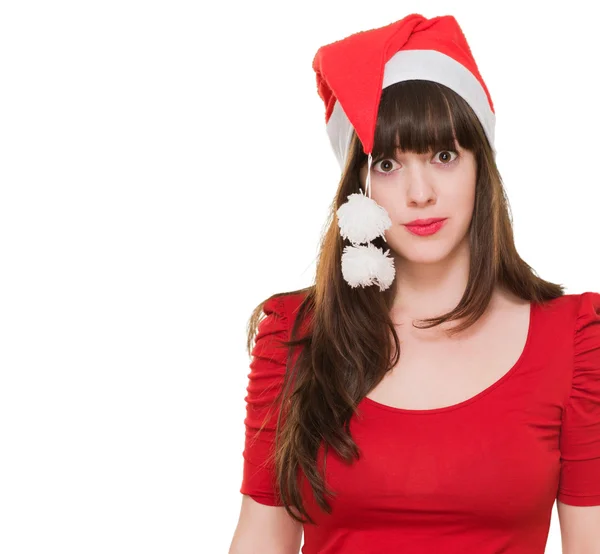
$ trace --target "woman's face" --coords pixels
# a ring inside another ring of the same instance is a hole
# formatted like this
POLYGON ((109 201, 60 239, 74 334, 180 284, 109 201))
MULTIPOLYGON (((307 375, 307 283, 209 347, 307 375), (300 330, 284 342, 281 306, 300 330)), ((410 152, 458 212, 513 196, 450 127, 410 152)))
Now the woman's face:
MULTIPOLYGON (((442 260, 455 251, 463 242, 468 240, 467 234, 474 208, 477 166, 474 154, 456 144, 456 150, 444 150, 419 155, 411 152, 396 151, 396 157, 383 159, 371 165, 371 197, 388 212, 393 225, 385 233, 385 240, 395 256, 408 263, 434 263, 442 260), (415 219, 446 218, 445 222, 435 234, 421 236, 411 233, 405 225, 415 219)), ((367 173, 366 162, 360 171, 360 179, 364 191, 367 173)))

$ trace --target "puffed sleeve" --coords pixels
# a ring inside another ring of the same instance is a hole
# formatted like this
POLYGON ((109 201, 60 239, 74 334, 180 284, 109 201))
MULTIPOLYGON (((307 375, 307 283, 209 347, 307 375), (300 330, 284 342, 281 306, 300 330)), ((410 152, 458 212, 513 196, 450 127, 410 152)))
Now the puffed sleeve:
POLYGON ((259 321, 253 349, 247 388, 245 428, 245 447, 243 453, 243 477, 240 492, 248 495, 260 503, 272 506, 279 506, 283 505, 279 498, 275 480, 274 465, 269 457, 273 452, 275 433, 278 411, 277 407, 273 407, 271 415, 257 437, 257 433, 261 426, 283 384, 287 354, 287 348, 281 344, 281 340, 288 340, 288 320, 282 298, 275 297, 267 300, 263 306, 264 318, 259 321))
POLYGON ((557 499, 563 503, 578 506, 593 506, 600 505, 600 293, 586 292, 580 295, 580 301, 575 322, 574 343, 574 360, 571 393, 564 409, 560 441, 561 461, 560 481, 557 499))

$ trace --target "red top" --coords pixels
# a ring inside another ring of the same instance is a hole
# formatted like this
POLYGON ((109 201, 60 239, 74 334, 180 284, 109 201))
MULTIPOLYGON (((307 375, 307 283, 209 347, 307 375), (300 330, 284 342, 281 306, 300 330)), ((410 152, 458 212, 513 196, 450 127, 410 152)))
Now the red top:
MULTIPOLYGON (((388 552, 463 554, 467 552, 540 554, 544 553, 555 499, 576 506, 600 505, 600 292, 565 295, 543 304, 532 304, 529 332, 524 350, 515 365, 495 383, 472 398, 451 406, 426 410, 398 409, 364 398, 350 423, 351 435, 361 450, 361 459, 346 466, 330 448, 327 460, 326 484, 339 495, 328 499, 334 511, 330 515, 320 510, 307 483, 301 488, 306 508, 317 524, 305 524, 302 554, 364 554, 388 552)), ((278 389, 285 371, 285 350, 276 348, 277 341, 289 338, 292 316, 303 297, 298 294, 269 300, 264 306, 265 318, 260 321, 249 374, 243 478, 240 492, 265 505, 282 505, 274 491, 272 466, 259 468, 272 444, 276 413, 254 444, 250 443, 278 389)), ((317 460, 322 470, 323 446, 317 460)))

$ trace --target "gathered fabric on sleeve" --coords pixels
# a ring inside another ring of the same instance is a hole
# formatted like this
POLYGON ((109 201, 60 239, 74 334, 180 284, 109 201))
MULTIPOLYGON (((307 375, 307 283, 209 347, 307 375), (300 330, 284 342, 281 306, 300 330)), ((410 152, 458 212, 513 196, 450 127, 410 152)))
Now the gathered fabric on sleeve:
POLYGON ((272 506, 283 506, 278 494, 272 458, 279 405, 273 404, 283 385, 288 349, 281 342, 288 339, 288 320, 283 299, 276 297, 267 300, 263 306, 264 318, 259 321, 257 328, 248 378, 246 402, 245 435, 245 447, 243 453, 243 477, 240 492, 250 496, 259 503, 272 506), (265 420, 270 410, 270 416, 265 420))
POLYGON ((560 481, 557 499, 566 504, 581 506, 593 506, 600 505, 600 293, 586 292, 581 295, 575 322, 574 339, 573 371, 571 392, 564 409, 560 439, 561 465, 560 481))

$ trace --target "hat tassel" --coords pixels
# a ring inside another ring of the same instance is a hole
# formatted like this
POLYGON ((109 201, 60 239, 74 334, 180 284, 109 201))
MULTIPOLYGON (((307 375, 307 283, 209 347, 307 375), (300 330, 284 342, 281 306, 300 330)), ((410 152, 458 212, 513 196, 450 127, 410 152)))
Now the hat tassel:
POLYGON ((359 193, 350 194, 347 200, 337 211, 338 223, 342 237, 348 239, 352 244, 344 248, 341 260, 342 276, 352 288, 378 285, 381 291, 386 290, 392 283, 395 277, 394 259, 389 256, 389 251, 385 252, 370 242, 379 236, 385 240, 384 231, 391 227, 392 223, 387 211, 371 198, 370 174, 373 154, 369 153, 366 186, 367 194, 359 193))

